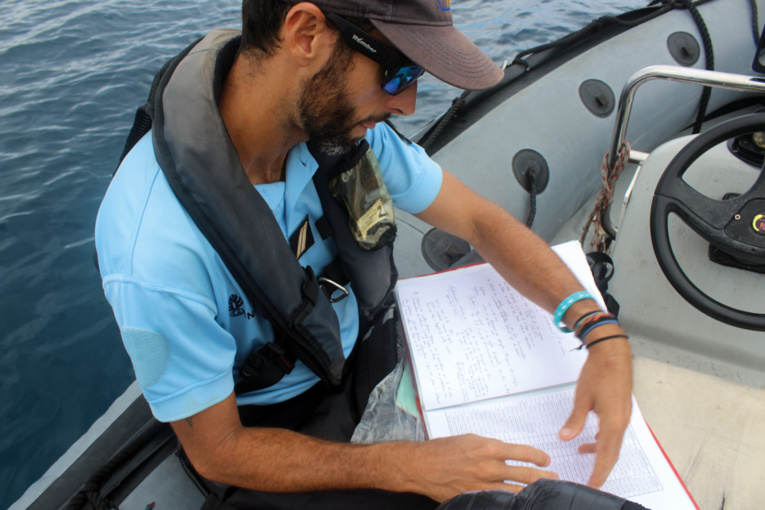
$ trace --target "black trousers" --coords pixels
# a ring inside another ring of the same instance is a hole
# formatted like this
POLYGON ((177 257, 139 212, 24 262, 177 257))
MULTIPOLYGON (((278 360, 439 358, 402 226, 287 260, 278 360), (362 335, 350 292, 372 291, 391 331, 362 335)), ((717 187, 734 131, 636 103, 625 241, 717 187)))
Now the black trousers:
MULTIPOLYGON (((327 388, 321 383, 302 395, 282 403, 265 406, 244 406, 239 409, 243 425, 251 427, 273 427, 284 428, 322 439, 348 443, 364 410, 371 391, 396 365, 398 358, 396 342, 398 331, 398 320, 395 316, 374 326, 367 338, 359 342, 348 362, 343 382, 338 388, 327 388)), ((272 510, 305 509, 318 510, 368 509, 423 510, 434 509, 439 505, 429 498, 417 494, 370 490, 320 491, 296 493, 270 493, 227 486, 207 480, 203 480, 211 492, 201 510, 272 510)))

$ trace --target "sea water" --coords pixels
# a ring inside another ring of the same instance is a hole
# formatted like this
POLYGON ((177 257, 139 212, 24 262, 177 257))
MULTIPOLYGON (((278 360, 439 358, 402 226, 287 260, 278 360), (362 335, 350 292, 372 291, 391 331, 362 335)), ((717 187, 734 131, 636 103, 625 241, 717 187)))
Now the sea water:
MULTIPOLYGON (((93 264, 93 228, 98 206, 117 162, 136 107, 144 101, 154 73, 164 61, 213 27, 238 27, 240 0, 133 0, 1 0, 0 5, 0 510, 7 507, 67 449, 135 378, 93 264)), ((602 0, 595 2, 572 0, 455 0, 452 4, 456 24, 497 63, 512 59, 518 52, 558 38, 581 27, 598 16, 623 12, 647 4, 640 0, 602 0)), ((426 75, 420 82, 417 114, 395 121, 406 134, 413 134, 434 116, 444 111, 460 92, 426 75)))

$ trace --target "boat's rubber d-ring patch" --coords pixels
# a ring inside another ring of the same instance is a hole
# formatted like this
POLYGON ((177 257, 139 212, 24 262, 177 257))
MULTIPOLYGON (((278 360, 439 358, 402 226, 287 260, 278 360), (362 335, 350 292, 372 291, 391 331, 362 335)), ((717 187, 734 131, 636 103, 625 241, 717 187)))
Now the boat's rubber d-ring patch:
POLYGON ((530 191, 528 177, 530 172, 535 175, 536 194, 542 193, 548 184, 549 180, 549 167, 544 157, 538 152, 531 149, 522 149, 516 153, 512 160, 512 168, 515 176, 519 183, 527 192, 530 191))
POLYGON ((601 80, 593 79, 583 81, 579 88, 579 95, 585 107, 594 115, 601 118, 607 117, 611 114, 615 107, 615 96, 610 86, 601 80))
POLYGON ((670 53, 674 60, 679 64, 686 67, 690 67, 696 63, 700 56, 700 47, 698 42, 692 34, 685 32, 674 32, 667 38, 667 46, 670 53))
POLYGON ((469 243, 455 236, 436 228, 432 228, 423 237, 421 243, 421 251, 424 259, 431 268, 436 271, 442 271, 450 268, 462 258, 470 252, 471 248, 469 243))

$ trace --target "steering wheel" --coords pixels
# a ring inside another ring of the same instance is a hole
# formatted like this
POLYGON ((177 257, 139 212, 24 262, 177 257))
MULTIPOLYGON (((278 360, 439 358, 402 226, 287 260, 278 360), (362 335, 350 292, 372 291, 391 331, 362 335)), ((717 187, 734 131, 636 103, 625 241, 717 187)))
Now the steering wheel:
POLYGON ((668 218, 670 213, 676 213, 685 224, 714 246, 749 265, 765 265, 765 171, 761 171, 755 182, 748 191, 734 198, 719 200, 712 199, 699 193, 682 180, 682 176, 695 160, 711 148, 728 139, 753 132, 765 130, 765 112, 744 116, 722 123, 696 137, 677 154, 667 167, 657 185, 653 199, 650 217, 651 238, 655 255, 664 274, 674 289, 692 305, 705 314, 729 325, 752 330, 765 331, 765 314, 752 313, 731 307, 714 300, 694 285, 679 266, 670 244, 668 232, 668 218))

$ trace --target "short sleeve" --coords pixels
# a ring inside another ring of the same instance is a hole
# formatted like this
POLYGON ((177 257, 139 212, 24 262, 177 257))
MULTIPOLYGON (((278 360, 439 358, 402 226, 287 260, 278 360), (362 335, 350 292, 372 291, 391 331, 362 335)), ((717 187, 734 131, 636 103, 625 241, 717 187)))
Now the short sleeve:
POLYGON ((156 419, 167 422, 186 418, 222 401, 234 390, 233 368, 237 348, 235 340, 215 319, 215 305, 204 297, 185 292, 143 284, 121 275, 114 275, 104 278, 104 292, 113 309, 127 351, 133 364, 137 379, 156 419))
POLYGON ((425 210, 432 204, 440 191, 443 178, 442 168, 430 158, 421 147, 401 138, 388 124, 382 123, 368 133, 367 139, 378 159, 385 184, 393 199, 395 206, 411 214, 416 214, 425 210))

